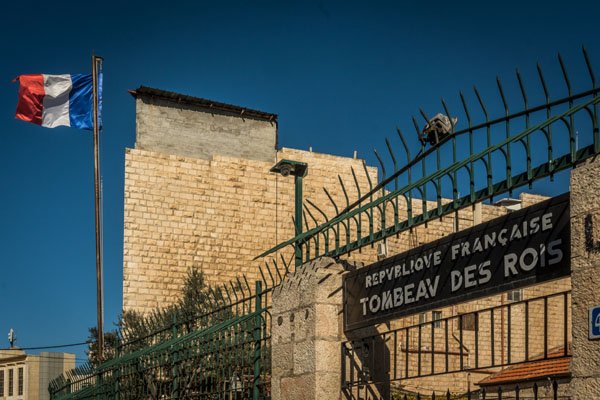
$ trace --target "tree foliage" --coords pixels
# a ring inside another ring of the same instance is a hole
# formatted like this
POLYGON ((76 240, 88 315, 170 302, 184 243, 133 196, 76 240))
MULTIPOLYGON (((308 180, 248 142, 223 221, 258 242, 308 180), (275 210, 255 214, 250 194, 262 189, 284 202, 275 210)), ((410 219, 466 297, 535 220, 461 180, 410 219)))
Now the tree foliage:
MULTIPOLYGON (((212 295, 201 271, 196 268, 190 268, 188 272, 176 302, 169 306, 155 309, 146 314, 136 311, 126 311, 119 317, 116 330, 105 332, 104 337, 104 360, 114 358, 118 353, 118 346, 121 345, 121 350, 129 352, 155 344, 172 336, 174 326, 180 333, 197 329, 228 317, 226 312, 210 313, 224 304, 223 299, 212 295)), ((91 363, 97 365, 98 361, 97 354, 97 327, 89 328, 88 348, 86 352, 91 363)))
MULTIPOLYGON (((89 330, 88 344, 88 348, 86 352, 88 359, 92 365, 97 365, 101 362, 98 357, 98 332, 97 327, 90 327, 89 330)), ((104 348, 103 355, 104 359, 109 359, 113 358, 116 354, 117 345, 118 341, 118 330, 112 330, 114 331, 105 332, 104 337, 104 348)))
MULTIPOLYGON (((248 398, 258 382, 257 366, 270 359, 269 347, 265 345, 266 324, 263 315, 253 315, 257 300, 251 294, 248 282, 244 279, 246 286, 242 287, 241 280, 213 291, 207 285, 203 275, 198 269, 190 269, 175 302, 167 307, 157 308, 145 314, 132 311, 124 312, 116 325, 116 330, 105 333, 105 362, 100 366, 96 355, 97 333, 95 328, 90 328, 88 355, 95 372, 85 372, 83 379, 93 378, 94 393, 102 393, 111 399, 118 393, 119 398, 124 400, 144 398, 158 400, 175 396, 179 398, 248 398)), ((268 394, 269 384, 260 385, 261 393, 268 394)), ((263 368, 258 373, 264 375, 263 368)))

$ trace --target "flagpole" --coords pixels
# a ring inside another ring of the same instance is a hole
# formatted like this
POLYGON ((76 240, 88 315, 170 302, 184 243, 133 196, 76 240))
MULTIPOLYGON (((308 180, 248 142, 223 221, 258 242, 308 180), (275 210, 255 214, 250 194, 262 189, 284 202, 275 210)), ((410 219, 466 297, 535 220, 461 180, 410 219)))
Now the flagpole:
POLYGON ((104 344, 103 325, 104 321, 103 314, 103 280, 101 242, 101 231, 100 198, 100 178, 99 141, 98 92, 98 65, 102 65, 102 58, 93 54, 92 59, 93 93, 93 132, 94 154, 94 177, 95 199, 95 224, 96 246, 96 266, 97 300, 97 321, 98 343, 98 361, 104 360, 104 344))

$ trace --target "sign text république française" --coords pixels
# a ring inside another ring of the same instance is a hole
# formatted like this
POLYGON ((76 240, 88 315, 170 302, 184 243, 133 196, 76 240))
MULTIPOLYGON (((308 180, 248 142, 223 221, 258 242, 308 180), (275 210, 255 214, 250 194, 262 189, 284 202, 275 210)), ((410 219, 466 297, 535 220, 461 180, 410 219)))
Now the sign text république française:
POLYGON ((567 193, 465 230, 349 273, 344 278, 344 316, 346 329, 354 329, 387 321, 394 318, 452 304, 570 275, 570 240, 569 197, 567 193))

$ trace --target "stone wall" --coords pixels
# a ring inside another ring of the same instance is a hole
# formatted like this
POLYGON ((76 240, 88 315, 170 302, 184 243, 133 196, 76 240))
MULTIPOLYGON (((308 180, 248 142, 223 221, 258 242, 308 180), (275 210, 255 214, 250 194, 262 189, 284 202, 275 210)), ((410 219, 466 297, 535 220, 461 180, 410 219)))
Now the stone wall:
MULTIPOLYGON (((511 305, 515 302, 508 299, 507 292, 497 295, 491 296, 430 311, 423 316, 419 314, 392 321, 389 326, 393 329, 413 326, 409 343, 409 350, 415 354, 409 361, 409 374, 413 376, 417 375, 418 365, 416 354, 419 348, 416 326, 423 320, 432 322, 433 311, 440 312, 442 319, 460 314, 466 314, 503 305, 504 308, 496 309, 493 322, 494 342, 493 360, 495 365, 508 364, 510 352, 510 363, 525 361, 525 340, 528 340, 528 351, 529 359, 540 358, 544 353, 544 302, 540 300, 530 302, 528 312, 528 336, 525 335, 525 303, 511 305), (511 326, 509 331, 508 324, 509 318, 511 326), (510 318, 508 309, 510 304, 510 318)), ((492 320, 489 312, 479 313, 477 339, 479 345, 476 346, 475 328, 463 329, 462 335, 463 355, 463 365, 475 367, 475 349, 478 347, 478 365, 486 367, 482 373, 456 373, 401 381, 403 389, 423 393, 434 390, 440 391, 449 389, 454 392, 465 392, 469 387, 473 390, 478 388, 477 383, 502 368, 487 368, 492 364, 491 333, 492 320)), ((565 322, 569 344, 571 340, 571 299, 567 296, 567 319, 564 314, 564 295, 549 297, 547 305, 548 315, 547 346, 550 353, 563 349, 565 322)), ((571 278, 565 278, 546 283, 527 287, 522 290, 523 300, 532 299, 571 290, 571 278)), ((460 365, 460 337, 459 320, 456 318, 449 321, 449 370, 458 369, 460 365)), ((434 328, 435 373, 443 373, 445 366, 445 327, 434 328)), ((432 328, 428 323, 421 328, 422 339, 421 348, 431 349, 432 328)), ((400 355, 397 368, 403 374, 405 366, 402 354, 405 350, 405 340, 399 340, 397 351, 400 355)), ((429 373, 431 368, 431 355, 423 352, 421 359, 423 373, 429 373)), ((380 331, 387 331, 388 327, 384 324, 379 327, 380 331)), ((390 352, 394 348, 390 343, 390 352)))
MULTIPOLYGON (((404 391, 429 395, 434 391, 439 395, 449 389, 453 394, 479 389, 477 383, 501 368, 483 368, 479 371, 448 373, 444 374, 445 354, 445 330, 435 327, 435 375, 423 378, 399 379, 405 375, 405 332, 371 337, 379 332, 387 332, 401 320, 364 329, 359 332, 343 332, 343 319, 342 278, 345 266, 323 257, 306 264, 292 274, 273 294, 272 321, 272 399, 325 399, 360 398, 369 392, 369 398, 389 398, 392 394, 404 391), (348 381, 357 382, 358 373, 353 366, 361 366, 373 384, 343 388, 337 378, 346 372, 348 381), (338 353, 345 340, 357 340, 342 365, 338 353), (360 342, 367 346, 360 349, 360 342), (394 345, 398 346, 395 354, 394 345)), ((543 354, 543 301, 530 303, 529 336, 525 335, 523 306, 515 305, 511 310, 511 363, 525 361, 524 339, 529 340, 529 357, 534 360, 543 354)), ((409 326, 413 326, 409 342, 409 376, 417 375, 419 367, 424 374, 431 372, 430 341, 432 333, 429 323, 417 330, 418 316, 402 319, 409 326), (419 330, 423 341, 420 347, 417 340, 419 330), (420 361, 416 355, 421 349, 420 361)), ((564 306, 562 295, 548 299, 548 352, 563 344, 564 306)), ((508 364, 508 312, 505 308, 503 315, 497 310, 495 318, 495 365, 508 364)), ((503 294, 447 308, 448 316, 508 303, 503 294)), ((479 322, 479 366, 490 362, 491 348, 483 344, 490 338, 489 314, 483 313, 479 322)), ((458 320, 451 320, 449 335, 449 370, 460 368, 458 320)), ((474 350, 475 331, 463 330, 463 360, 465 367, 475 368, 474 350)), ((526 288, 525 297, 554 293, 571 285, 564 279, 550 283, 526 288)), ((571 389, 564 381, 560 386, 561 393, 571 389)))
MULTIPOLYGON (((145 87, 130 92, 136 97, 136 148, 127 151, 125 161, 124 259, 123 310, 147 311, 174 303, 188 269, 200 268, 211 285, 226 283, 243 274, 251 281, 260 278, 258 267, 266 261, 271 262, 273 257, 257 261, 252 259, 261 252, 293 236, 294 179, 268 172, 277 160, 288 159, 308 163, 308 176, 304 179, 305 223, 303 229, 322 223, 359 196, 354 177, 363 195, 378 182, 376 167, 365 167, 363 160, 289 149, 275 150, 277 139, 277 115, 145 87), (340 180, 347 192, 347 199, 341 188, 340 180), (323 188, 328 190, 335 204, 328 197, 323 188), (309 200, 320 209, 309 205, 309 200)), ((506 213, 503 207, 484 206, 466 210, 431 222, 386 240, 387 253, 391 255, 444 236, 453 231, 471 226, 474 220, 487 220, 506 213)), ((377 247, 367 247, 342 258, 365 264, 376 261, 377 247)), ((424 207, 433 208, 436 203, 412 199, 413 215, 420 215, 424 207)), ((396 204, 398 221, 406 220, 408 204, 399 198, 396 204)), ((292 253, 289 247, 274 255, 281 267, 281 259, 292 262, 292 253)), ((394 209, 388 205, 385 210, 386 226, 394 223, 394 209)), ((376 210, 373 217, 373 228, 378 231, 384 220, 376 210)), ((348 237, 353 241, 357 236, 356 226, 352 226, 348 237)), ((368 233, 368 222, 363 218, 362 234, 368 233)), ((346 232, 340 227, 341 245, 345 244, 346 232)), ((329 247, 335 247, 334 237, 330 234, 329 247)), ((319 246, 323 250, 325 239, 321 235, 319 246)))
MULTIPOLYGON (((194 267, 203 270, 209 284, 223 284, 243 274, 251 281, 260 278, 258 268, 265 260, 252 260, 261 252, 293 236, 294 179, 268 172, 273 163, 214 155, 210 160, 196 159, 136 149, 126 152, 123 306, 125 310, 148 311, 156 307, 169 305, 175 300, 188 269, 194 267)), ((309 166, 308 176, 304 180, 304 196, 320 205, 328 215, 334 215, 335 211, 321 188, 337 186, 337 176, 330 171, 338 171, 348 177, 352 165, 356 170, 363 169, 361 160, 286 149, 281 149, 276 157, 308 162, 309 166)), ((351 257, 364 262, 374 259, 375 249, 368 249, 351 257)), ((281 256, 289 262, 292 255, 291 249, 286 249, 275 256, 281 265, 281 256)), ((339 191, 331 193, 338 204, 344 204, 343 195, 339 191)), ((363 191, 368 187, 364 173, 358 179, 363 191)), ((368 168, 372 180, 376 180, 376 169, 368 168)), ((356 197, 356 189, 349 188, 349 194, 356 197)))
POLYGON ((273 400, 339 399, 341 394, 339 383, 341 367, 340 352, 340 344, 343 338, 342 323, 342 303, 341 278, 345 268, 330 258, 322 258, 306 264, 294 273, 280 286, 273 292, 272 325, 272 372, 271 387, 273 400))
MULTIPOLYGON (((245 116, 221 110, 207 110, 206 106, 159 97, 138 95, 136 102, 136 149, 127 150, 125 161, 125 205, 123 310, 148 311, 171 304, 176 300, 187 271, 193 267, 203 271, 210 286, 224 284, 244 274, 250 282, 261 278, 258 267, 266 260, 252 260, 261 252, 293 236, 294 179, 268 172, 277 160, 288 159, 308 163, 308 175, 304 180, 304 199, 316 204, 320 210, 305 204, 319 224, 332 216, 359 195, 353 180, 355 175, 362 194, 370 188, 362 160, 283 148, 275 152, 277 136, 276 119, 245 116), (332 204, 322 188, 326 188, 336 204, 332 204), (348 193, 348 200, 341 189, 340 179, 348 193)), ((478 205, 417 227, 385 241, 388 255, 399 253, 485 221, 504 215, 507 211, 502 207, 478 205)), ((405 382, 406 387, 463 390, 486 375, 454 374, 405 382)), ((506 293, 437 310, 444 317, 471 312, 509 302, 506 293)), ((570 278, 524 289, 524 299, 571 289, 570 278)), ((368 247, 341 258, 362 265, 377 261, 376 247, 368 247)), ((415 325, 422 317, 431 320, 430 312, 423 316, 415 315, 378 326, 375 332, 415 325)), ((506 361, 508 333, 497 328, 495 338, 498 348, 494 350, 500 363, 506 361)), ((436 203, 412 199, 413 216, 436 207, 436 203)), ((399 221, 406 220, 408 204, 400 198, 396 204, 399 221)), ((520 196, 524 207, 545 199, 541 196, 525 194, 520 196)), ((281 258, 293 263, 291 248, 287 248, 274 255, 281 266, 281 258)), ((394 209, 388 206, 385 211, 386 227, 394 223, 394 209)), ((562 307, 550 304, 551 318, 562 319, 562 307)), ((532 339, 540 335, 541 327, 539 319, 529 328, 532 339)), ((372 185, 377 184, 377 168, 366 167, 372 185)), ((307 360, 306 367, 318 372, 320 359, 307 360)), ((551 331, 550 343, 561 343, 562 332, 551 331)), ((463 345, 473 349, 473 335, 466 332, 463 345)), ((375 211, 373 224, 376 230, 382 226, 382 216, 375 211)), ((523 343, 512 344, 519 358, 523 352, 523 343)), ((539 341, 529 349, 532 356, 540 352, 539 341)), ((515 307, 513 321, 521 320, 522 312, 515 307)), ((490 349, 480 349, 481 357, 490 357, 490 349)), ((307 213, 309 228, 316 224, 307 213)), ((452 340, 451 347, 458 348, 457 340, 452 340)), ((454 366, 459 360, 454 356, 450 361, 454 366)), ((355 240, 355 230, 351 229, 350 238, 355 240)), ((499 323, 505 323, 507 316, 503 314, 499 323)), ((286 384, 282 381, 279 389, 285 391, 286 384)), ((451 333, 457 335, 457 327, 453 325, 451 333)), ((335 244, 331 236, 330 248, 335 244)), ((479 334, 487 335, 484 328, 479 334)), ((295 329, 302 323, 297 321, 295 329)))
MULTIPOLYGON (((261 277, 258 268, 266 260, 252 260, 258 254, 293 236, 294 179, 268 172, 274 163, 215 155, 208 160, 137 149, 127 150, 125 160, 124 261, 123 310, 149 311, 156 307, 174 303, 189 267, 202 269, 210 285, 223 284, 244 274, 250 282, 261 277)), ((336 209, 322 189, 327 188, 339 208, 347 204, 339 182, 341 178, 351 201, 358 196, 351 167, 355 172, 361 193, 367 192, 369 187, 362 160, 284 148, 276 153, 276 158, 307 162, 309 175, 304 179, 304 199, 312 201, 329 217, 336 215, 336 209)), ((455 230, 455 215, 449 215, 387 240, 388 254, 394 254, 447 235, 455 230)), ((377 247, 366 247, 343 258, 363 264, 377 261, 377 247)), ((473 210, 469 208, 458 212, 459 226, 462 230, 473 225, 473 210)), ((502 207, 482 206, 483 220, 492 219, 507 212, 502 207)), ((281 257, 293 263, 291 248, 274 255, 281 267, 281 257)), ((413 214, 420 215, 424 204, 416 198, 413 202, 413 214)), ((318 224, 324 222, 325 217, 308 205, 318 224)), ((406 204, 398 203, 400 221, 406 218, 406 204)), ((377 182, 377 168, 367 167, 372 183, 377 182)), ((393 222, 393 211, 390 206, 386 211, 388 225, 393 222)), ((374 220, 375 230, 381 226, 381 217, 375 213, 374 220)), ((428 210, 435 206, 435 202, 427 202, 428 210)), ((307 215, 309 226, 314 226, 311 216, 307 215)), ((335 245, 333 235, 330 239, 330 249, 335 245)), ((356 236, 354 227, 350 235, 353 240, 356 236)), ((362 234, 368 225, 365 220, 362 234)), ((321 237, 321 249, 325 246, 321 237)), ((342 241, 346 234, 341 231, 342 241)))
POLYGON ((573 357, 571 367, 573 396, 574 400, 600 398, 600 340, 589 340, 589 308, 600 305, 600 238, 600 182, 598 178, 600 174, 600 161, 591 159, 587 164, 579 167, 572 172, 571 179, 572 282, 573 312, 572 322, 573 326, 573 357))
MULTIPOLYGON (((336 273, 319 269, 334 263, 330 260, 322 259, 307 264, 290 276, 273 295, 273 399, 304 398, 343 398, 341 387, 339 394, 322 397, 331 383, 324 379, 320 386, 318 377, 344 370, 337 359, 324 350, 319 352, 316 363, 302 356, 318 351, 319 346, 331 346, 331 340, 339 336, 339 341, 367 338, 367 359, 359 357, 346 362, 346 373, 350 374, 352 362, 360 365, 375 357, 366 367, 373 380, 380 383, 371 385, 366 389, 375 398, 386 398, 399 390, 429 394, 433 391, 441 393, 448 389, 455 393, 478 389, 477 383, 502 368, 489 366, 498 365, 525 361, 527 343, 528 359, 536 359, 544 355, 544 324, 547 325, 547 349, 550 354, 563 349, 566 331, 569 343, 571 336, 570 296, 561 294, 549 297, 546 304, 547 320, 544 315, 544 300, 531 301, 525 311, 525 303, 517 303, 505 293, 437 309, 442 318, 465 314, 504 305, 501 309, 496 308, 493 321, 489 310, 479 314, 477 331, 466 324, 461 334, 458 318, 449 320, 449 370, 460 369, 462 344, 462 361, 465 367, 485 367, 480 371, 445 374, 445 330, 443 326, 433 327, 431 323, 433 310, 344 334, 340 336, 335 333, 343 329, 340 298, 342 265, 335 268, 336 273), (332 304, 317 309, 323 314, 304 313, 306 309, 319 306, 316 294, 325 289, 332 304), (408 365, 408 376, 431 373, 438 375, 422 378, 398 379, 404 376, 408 365), (412 326, 407 349, 406 332, 401 330, 380 336, 379 334, 412 326), (435 343, 433 349, 435 370, 431 371, 431 337, 435 343), (314 334, 320 329, 328 330, 327 336, 314 334), (325 277, 328 283, 321 287, 319 282, 325 277), (408 351, 411 355, 407 364, 404 355, 408 351), (494 350, 490 348, 493 327, 494 350), (525 312, 529 313, 527 326, 525 326, 525 312), (324 343, 318 342, 325 337, 330 338, 324 343), (305 314, 311 318, 297 318, 305 314), (310 397, 319 392, 320 397, 310 397), (418 328, 422 321, 428 322, 418 328)), ((527 300, 571 290, 570 277, 522 289, 522 299, 527 300)), ((523 195, 521 200, 529 205, 546 199, 542 196, 523 195)), ((428 225, 430 229, 442 235, 444 223, 439 221, 428 225)), ((495 209, 484 206, 481 213, 484 220, 496 214, 495 209)), ((357 395, 356 389, 364 393, 365 387, 345 388, 346 393, 357 395)), ((450 231, 454 221, 446 221, 450 231)), ((353 350, 352 354, 360 354, 361 348, 353 350)), ((469 214, 465 212, 465 224, 469 214)))

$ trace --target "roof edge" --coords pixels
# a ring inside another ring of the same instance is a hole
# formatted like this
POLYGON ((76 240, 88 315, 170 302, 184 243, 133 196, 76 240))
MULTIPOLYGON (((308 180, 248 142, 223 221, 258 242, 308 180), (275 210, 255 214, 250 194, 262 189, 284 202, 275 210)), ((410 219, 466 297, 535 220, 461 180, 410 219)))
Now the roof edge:
POLYGON ((528 378, 518 379, 509 379, 501 381, 493 382, 486 382, 480 381, 477 385, 481 387, 491 387, 498 386, 511 385, 521 383, 529 383, 538 381, 542 381, 550 378, 553 379, 558 379, 571 378, 573 373, 569 372, 563 372, 528 378))
POLYGON ((263 120, 271 122, 277 122, 277 114, 270 113, 230 104, 182 94, 144 86, 140 86, 139 88, 127 90, 135 98, 143 97, 158 98, 173 102, 197 106, 205 109, 209 111, 219 111, 228 113, 242 117, 246 117, 263 120))

